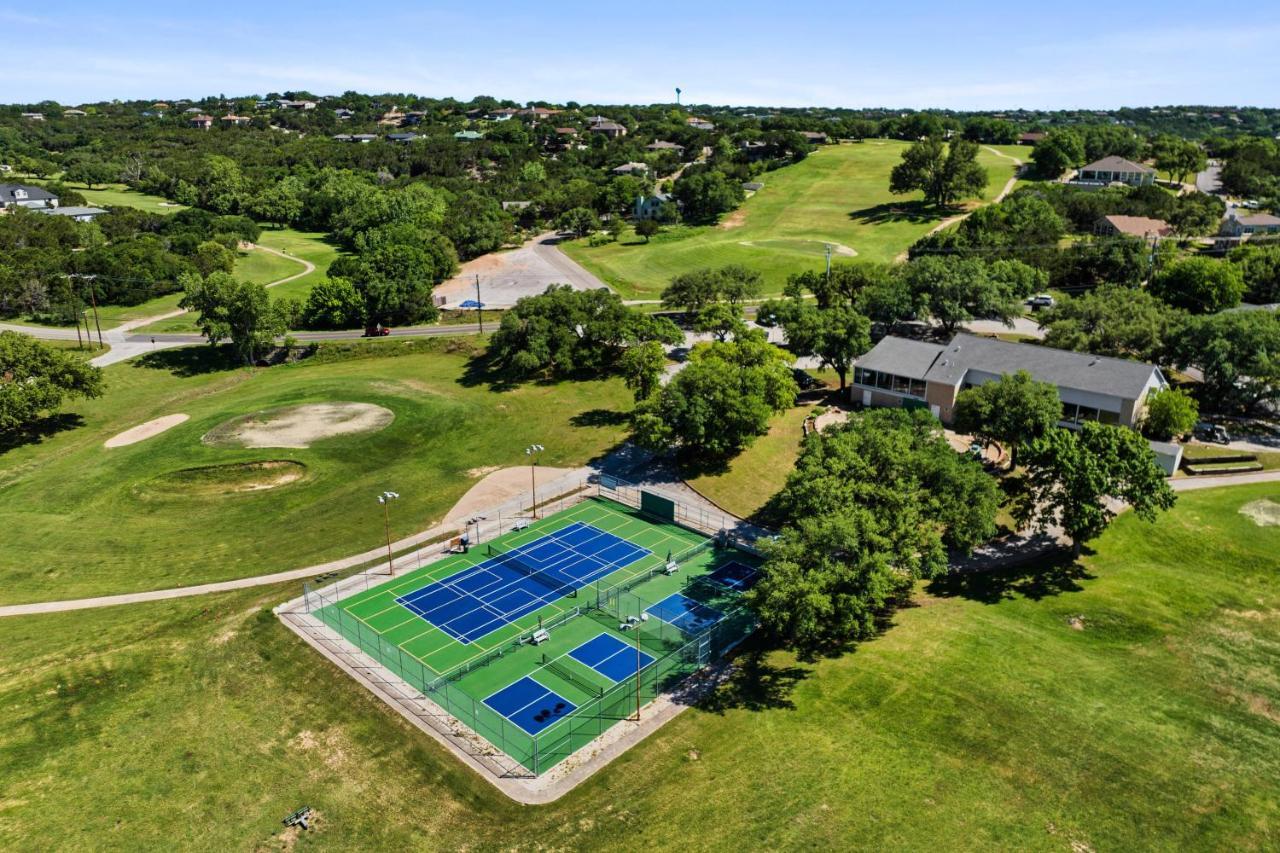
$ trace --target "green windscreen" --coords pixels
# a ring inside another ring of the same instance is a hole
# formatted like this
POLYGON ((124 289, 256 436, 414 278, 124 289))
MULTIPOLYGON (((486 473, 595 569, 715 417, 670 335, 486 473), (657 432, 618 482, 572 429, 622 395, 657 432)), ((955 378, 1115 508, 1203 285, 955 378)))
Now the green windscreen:
POLYGON ((645 491, 641 491, 641 504, 640 508, 642 512, 662 521, 674 522, 675 512, 675 506, 673 500, 645 491))

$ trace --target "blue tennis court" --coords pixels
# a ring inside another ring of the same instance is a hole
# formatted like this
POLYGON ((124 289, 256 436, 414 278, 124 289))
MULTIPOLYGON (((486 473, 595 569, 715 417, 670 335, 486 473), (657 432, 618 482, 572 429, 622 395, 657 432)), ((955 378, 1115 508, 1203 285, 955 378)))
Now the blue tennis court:
POLYGON ((616 683, 634 676, 636 672, 654 661, 654 657, 642 651, 638 652, 634 647, 607 633, 603 633, 575 648, 568 653, 570 657, 598 672, 616 683))
POLYGON ((515 724, 530 735, 535 735, 554 722, 576 710, 575 705, 530 677, 526 676, 496 692, 483 700, 484 704, 515 724))
POLYGON ((725 564, 708 575, 707 579, 737 591, 744 591, 750 589, 755 583, 758 577, 758 570, 744 563, 735 561, 725 564))
POLYGON ((674 593, 666 598, 647 608, 646 612, 690 634, 696 634, 706 629, 723 618, 722 612, 678 593, 674 593))
POLYGON ((578 521, 516 549, 492 557, 479 564, 394 599, 398 603, 462 643, 470 643, 625 566, 651 555, 650 551, 593 526, 578 521))

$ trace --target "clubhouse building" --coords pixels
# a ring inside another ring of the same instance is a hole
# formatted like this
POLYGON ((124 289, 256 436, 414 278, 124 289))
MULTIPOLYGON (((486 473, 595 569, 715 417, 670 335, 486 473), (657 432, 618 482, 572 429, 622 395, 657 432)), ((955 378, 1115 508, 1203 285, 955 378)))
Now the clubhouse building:
POLYGON ((1090 420, 1136 428, 1141 419, 1148 393, 1169 387, 1158 366, 1138 362, 1098 356, 1035 345, 1015 343, 961 333, 944 345, 889 336, 881 340, 873 349, 855 361, 850 397, 866 406, 901 406, 927 408, 944 423, 950 424, 957 395, 963 390, 1024 369, 1039 381, 1054 383, 1064 406, 1061 424, 1069 427, 1090 420))

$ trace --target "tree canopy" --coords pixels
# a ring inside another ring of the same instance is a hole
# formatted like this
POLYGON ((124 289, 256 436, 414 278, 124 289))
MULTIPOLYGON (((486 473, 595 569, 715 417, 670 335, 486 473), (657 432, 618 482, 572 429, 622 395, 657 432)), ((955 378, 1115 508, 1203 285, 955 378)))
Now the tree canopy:
POLYGON ((1002 443, 1010 449, 1012 467, 1016 467, 1019 447, 1041 436, 1062 419, 1062 405, 1055 384, 1036 381, 1027 371, 1019 371, 962 391, 957 396, 953 414, 955 429, 959 432, 972 434, 980 438, 1002 443))
POLYGON ((1171 334, 1167 346, 1169 360, 1181 369, 1194 366, 1201 370, 1204 378, 1197 391, 1201 399, 1219 410, 1246 410, 1256 405, 1280 400, 1280 314, 1270 311, 1258 310, 1223 313, 1190 318, 1171 334))
POLYGON ((987 172, 977 161, 979 149, 976 143, 963 139, 955 139, 948 144, 939 137, 931 137, 915 143, 902 153, 902 161, 892 169, 890 181, 890 191, 895 194, 905 194, 921 190, 928 205, 946 206, 961 198, 981 194, 988 182, 987 172))
POLYGON ((1191 433, 1199 419, 1199 410, 1197 402, 1192 396, 1182 389, 1166 389, 1153 392, 1147 397, 1142 423, 1143 434, 1156 440, 1167 441, 1191 433))
POLYGON ((1044 273, 1019 261, 1003 259, 988 263, 980 258, 959 258, 952 256, 926 256, 907 264, 903 274, 908 287, 920 308, 940 324, 945 332, 950 333, 965 323, 977 318, 997 318, 1008 324, 1021 313, 1023 300, 1046 284, 1047 277, 1044 273))
POLYGON ((225 272, 215 272, 205 279, 193 274, 184 275, 181 280, 184 292, 180 307, 195 312, 200 330, 212 346, 229 339, 237 355, 248 365, 252 365, 260 354, 274 345, 275 339, 287 331, 286 317, 278 304, 272 303, 265 287, 261 284, 240 281, 225 272))
POLYGON ((741 449, 768 431, 770 416, 793 406, 798 389, 790 369, 791 356, 766 342, 758 330, 726 342, 700 343, 693 348, 687 365, 655 394, 638 406, 635 415, 635 435, 640 444, 655 450, 675 449, 705 458, 724 458, 741 449))
POLYGON ((541 295, 521 298, 513 308, 504 314, 500 326, 490 340, 489 355, 500 368, 518 378, 538 375, 564 375, 583 370, 602 372, 614 369, 627 348, 648 341, 675 344, 684 339, 679 329, 668 320, 636 312, 624 305, 619 296, 604 289, 580 291, 566 285, 552 285, 541 295))
POLYGON ((104 386, 101 370, 73 353, 56 349, 24 334, 0 330, 0 437, 8 438, 30 427, 44 414, 56 410, 67 397, 94 398, 100 396, 104 386))
POLYGON ((847 373, 854 358, 870 350, 870 320, 845 303, 821 309, 813 303, 799 299, 769 300, 761 305, 757 315, 761 323, 775 323, 783 328, 789 349, 797 356, 817 356, 821 365, 835 370, 838 376, 841 390, 845 389, 847 373))
POLYGON ((1171 305, 1194 314, 1210 314, 1239 305, 1245 288, 1241 267, 1205 257, 1191 257, 1175 261, 1153 278, 1150 284, 1151 293, 1171 305))
POLYGON ((947 569, 948 549, 966 552, 994 535, 999 494, 995 481, 975 462, 951 449, 938 422, 926 412, 879 408, 853 416, 847 424, 829 428, 806 439, 795 468, 774 504, 783 524, 780 538, 763 546, 766 556, 761 579, 749 596, 764 626, 784 642, 805 649, 829 647, 872 635, 881 611, 908 592, 917 578, 937 576, 947 569))
POLYGON ((1145 290, 1107 285, 1079 296, 1064 298, 1042 315, 1041 323, 1046 331, 1044 342, 1048 346, 1105 356, 1135 359, 1150 362, 1160 361, 1166 339, 1171 331, 1180 321, 1180 313, 1145 290))
POLYGON ((1077 431, 1055 426, 1027 447, 1023 461, 1027 468, 1026 500, 1019 509, 1020 520, 1033 522, 1038 529, 1046 530, 1054 526, 1061 527, 1077 552, 1083 544, 1099 536, 1115 517, 1118 503, 1128 504, 1139 518, 1150 522, 1155 520, 1157 511, 1171 509, 1176 499, 1145 438, 1126 428, 1085 421, 1077 431))

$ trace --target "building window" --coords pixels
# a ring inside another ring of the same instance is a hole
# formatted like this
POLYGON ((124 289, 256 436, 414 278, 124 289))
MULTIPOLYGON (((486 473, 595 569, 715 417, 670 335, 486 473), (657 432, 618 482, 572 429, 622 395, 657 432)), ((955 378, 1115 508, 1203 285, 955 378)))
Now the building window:
POLYGON ((925 382, 922 380, 912 379, 910 383, 910 394, 920 398, 925 398, 925 382))
POLYGON ((1119 413, 1105 410, 1099 410, 1099 415, 1098 419, 1100 423, 1111 425, 1119 425, 1119 413))

